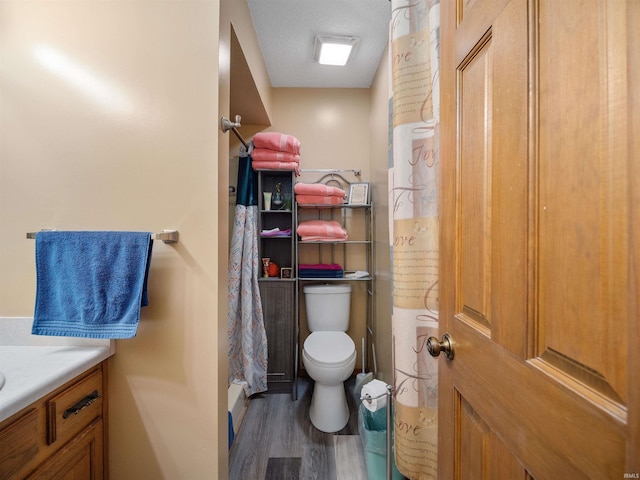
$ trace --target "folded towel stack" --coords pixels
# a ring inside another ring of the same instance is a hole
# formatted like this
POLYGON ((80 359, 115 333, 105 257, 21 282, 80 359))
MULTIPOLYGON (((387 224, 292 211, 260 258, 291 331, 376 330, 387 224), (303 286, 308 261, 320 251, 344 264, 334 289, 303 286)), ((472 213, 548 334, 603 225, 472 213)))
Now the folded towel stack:
POLYGON ((299 278, 343 278, 344 273, 342 267, 338 264, 299 264, 298 268, 299 278))
POLYGON ((253 141, 254 148, 251 153, 252 162, 252 166, 254 170, 266 169, 271 170, 292 170, 296 172, 296 175, 300 175, 300 143, 298 139, 290 135, 274 132, 259 132, 254 136, 253 141))
POLYGON ((297 183, 294 188, 296 196, 296 202, 301 205, 342 205, 346 196, 345 191, 340 188, 322 184, 317 184, 297 183))
POLYGON ((298 225, 297 232, 302 241, 326 241, 328 242, 343 241, 347 240, 347 232, 338 221, 318 220, 310 220, 301 222, 298 225))

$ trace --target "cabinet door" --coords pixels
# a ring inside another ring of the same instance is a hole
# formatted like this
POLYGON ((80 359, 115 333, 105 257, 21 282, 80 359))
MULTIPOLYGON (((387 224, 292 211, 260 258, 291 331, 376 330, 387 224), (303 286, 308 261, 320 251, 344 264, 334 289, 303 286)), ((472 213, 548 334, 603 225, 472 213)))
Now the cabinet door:
POLYGON ((38 469, 29 479, 36 479, 49 480, 54 479, 77 480, 98 480, 104 477, 103 466, 104 459, 103 452, 103 426, 102 419, 98 419, 66 445, 47 462, 38 469))
POLYGON ((15 478, 20 478, 29 467, 29 464, 36 464, 38 455, 42 455, 43 443, 40 439, 40 426, 43 422, 43 408, 30 408, 27 412, 21 415, 17 420, 5 422, 0 430, 0 479, 15 478))
POLYGON ((293 379, 294 362, 295 312, 295 281, 264 281, 259 283, 262 302, 264 318, 268 344, 268 374, 269 390, 281 383, 289 384, 293 379))

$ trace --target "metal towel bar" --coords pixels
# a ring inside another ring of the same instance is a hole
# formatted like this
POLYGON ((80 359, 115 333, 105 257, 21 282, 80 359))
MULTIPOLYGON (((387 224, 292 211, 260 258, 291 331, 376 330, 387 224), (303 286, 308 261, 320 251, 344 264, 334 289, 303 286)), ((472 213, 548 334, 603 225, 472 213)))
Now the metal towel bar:
MULTIPOLYGON (((179 238, 179 232, 176 230, 165 230, 160 233, 154 233, 150 235, 153 240, 160 240, 166 243, 177 243, 179 238)), ((36 239, 36 232, 29 232, 25 234, 27 239, 36 239)))

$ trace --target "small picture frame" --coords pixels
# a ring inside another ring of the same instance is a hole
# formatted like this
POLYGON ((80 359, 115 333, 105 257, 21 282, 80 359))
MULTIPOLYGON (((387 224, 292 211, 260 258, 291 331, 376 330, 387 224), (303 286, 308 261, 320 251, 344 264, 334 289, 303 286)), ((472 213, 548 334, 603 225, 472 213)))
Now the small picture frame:
POLYGON ((348 204, 351 205, 367 205, 369 202, 369 183, 363 182, 359 183, 351 183, 349 191, 348 204))
POLYGON ((282 267, 280 270, 280 278, 283 279, 291 279, 293 276, 293 269, 290 267, 282 267))

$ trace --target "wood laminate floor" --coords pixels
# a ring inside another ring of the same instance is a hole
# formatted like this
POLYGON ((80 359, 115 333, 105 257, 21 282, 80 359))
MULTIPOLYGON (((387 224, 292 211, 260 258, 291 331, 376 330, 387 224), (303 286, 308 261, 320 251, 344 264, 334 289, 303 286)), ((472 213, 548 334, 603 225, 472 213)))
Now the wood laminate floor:
POLYGON ((298 400, 293 401, 290 394, 259 394, 252 397, 238 433, 231 448, 229 463, 229 480, 279 480, 283 479, 352 480, 366 480, 363 446, 358 431, 358 401, 353 393, 354 377, 345 382, 350 412, 349 422, 344 429, 333 434, 327 434, 316 429, 309 420, 309 411, 313 382, 303 377, 298 381, 298 400))

